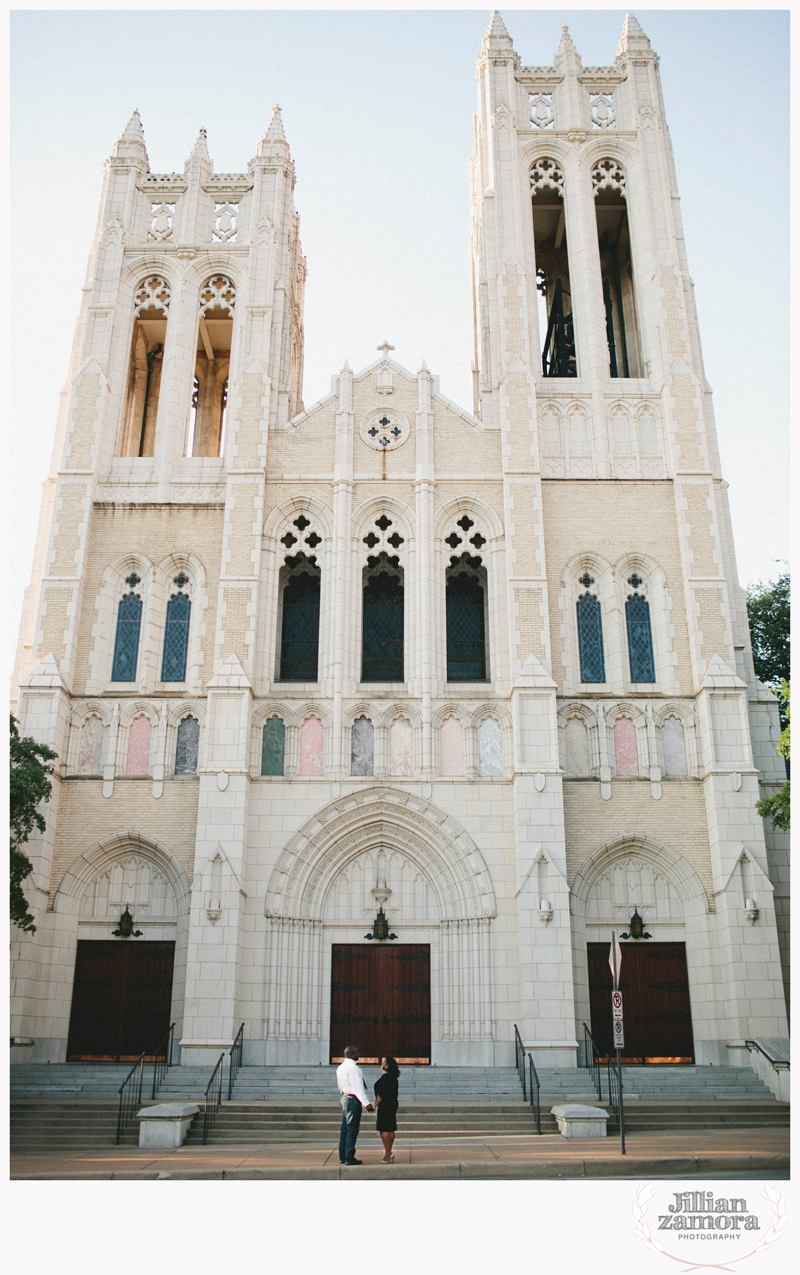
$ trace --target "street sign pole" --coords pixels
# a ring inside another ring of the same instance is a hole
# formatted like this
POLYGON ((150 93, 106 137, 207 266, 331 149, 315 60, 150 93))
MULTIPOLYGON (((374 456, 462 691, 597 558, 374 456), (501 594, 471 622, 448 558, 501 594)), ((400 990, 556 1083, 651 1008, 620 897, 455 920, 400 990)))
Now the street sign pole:
POLYGON ((619 1114, 620 1120, 621 1154, 626 1155, 622 1075, 620 1042, 613 1027, 617 1021, 622 1025, 622 998, 618 988, 619 978, 619 970, 618 951, 621 956, 621 949, 617 939, 616 932, 612 932, 612 937, 610 953, 610 961, 613 977, 612 1012, 613 1016, 612 1033, 615 1037, 617 1070, 619 1094, 619 1114))

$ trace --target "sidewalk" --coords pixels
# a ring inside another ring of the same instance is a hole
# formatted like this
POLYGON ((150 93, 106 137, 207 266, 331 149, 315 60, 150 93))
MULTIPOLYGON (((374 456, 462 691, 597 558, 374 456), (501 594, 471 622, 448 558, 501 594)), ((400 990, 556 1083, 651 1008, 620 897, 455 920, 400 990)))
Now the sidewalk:
POLYGON ((329 1143, 235 1147, 231 1146, 184 1147, 162 1152, 117 1147, 76 1153, 54 1152, 11 1155, 11 1175, 14 1180, 317 1180, 445 1180, 567 1178, 715 1177, 720 1176, 789 1178, 789 1136, 786 1130, 750 1129, 674 1134, 632 1134, 627 1139, 627 1156, 621 1157, 619 1138, 568 1141, 559 1135, 411 1140, 397 1139, 394 1165, 381 1165, 382 1147, 369 1133, 360 1137, 357 1153, 363 1164, 359 1167, 341 1167, 338 1162, 338 1150, 329 1143))

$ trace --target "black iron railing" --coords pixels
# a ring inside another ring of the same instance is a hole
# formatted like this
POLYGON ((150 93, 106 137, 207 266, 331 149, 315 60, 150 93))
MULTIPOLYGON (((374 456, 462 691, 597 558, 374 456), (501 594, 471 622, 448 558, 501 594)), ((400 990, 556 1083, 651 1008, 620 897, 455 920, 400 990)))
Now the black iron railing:
POLYGON ((170 1027, 155 1051, 153 1070, 153 1080, 151 1096, 154 1099, 167 1071, 172 1064, 175 1022, 170 1027))
POLYGON ((235 1081, 242 1064, 243 1040, 244 1023, 242 1023, 238 1031, 232 1047, 229 1053, 230 1059, 228 1089, 228 1100, 231 1100, 235 1081))
POLYGON ((116 1143, 120 1143, 123 1129, 130 1122, 141 1105, 144 1068, 146 1055, 144 1051, 131 1069, 119 1090, 119 1104, 116 1143))
POLYGON ((224 1065, 225 1055, 223 1051, 218 1060, 205 1091, 204 1104, 203 1139, 203 1145, 207 1144, 208 1138, 222 1101, 224 1065))
POLYGON ((532 1054, 527 1055, 530 1102, 536 1126, 536 1130, 537 1134, 541 1134, 540 1086, 538 1075, 533 1061, 532 1054))
POLYGON ((527 1094, 525 1068, 525 1052, 522 1040, 516 1024, 514 1025, 515 1043, 515 1063, 523 1090, 523 1101, 527 1101, 527 1094))
POLYGON ((602 1092, 600 1054, 588 1027, 584 1022, 584 1066, 589 1069, 592 1082, 597 1088, 598 1099, 602 1102, 602 1092))
POLYGON ((626 1154, 625 1143, 625 1134, 623 1088, 621 1066, 617 1066, 609 1055, 606 1061, 607 1079, 609 1091, 609 1103, 613 1117, 618 1124, 621 1143, 621 1154, 626 1154))
POLYGON ((790 1062, 787 1060, 774 1060, 756 1040, 745 1040, 745 1045, 751 1053, 753 1048, 763 1055, 776 1071, 785 1070, 790 1070, 790 1062))
POLYGON ((574 326, 572 313, 564 314, 564 307, 562 282, 560 278, 555 281, 552 303, 550 307, 548 327, 542 355, 542 369, 544 377, 577 377, 577 365, 574 338, 574 326))

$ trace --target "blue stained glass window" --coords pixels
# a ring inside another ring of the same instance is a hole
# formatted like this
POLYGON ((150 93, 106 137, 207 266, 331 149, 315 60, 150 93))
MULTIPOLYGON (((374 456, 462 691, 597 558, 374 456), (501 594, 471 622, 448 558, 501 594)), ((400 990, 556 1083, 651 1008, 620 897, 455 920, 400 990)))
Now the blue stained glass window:
POLYGON ((120 600, 118 608, 117 623, 111 680, 115 682, 134 682, 136 677, 142 609, 142 598, 132 592, 120 600))
POLYGON ((187 716, 178 725, 174 772, 176 775, 185 774, 196 774, 197 770, 199 745, 199 721, 191 716, 187 716))
POLYGON ((644 596, 638 594, 628 595, 625 606, 631 682, 636 683, 652 683, 656 681, 655 672, 649 604, 644 596))
POLYGON ((170 598, 167 608, 161 676, 162 682, 185 682, 191 602, 189 597, 181 592, 170 598))
POLYGON ((581 683, 605 683, 605 674, 601 606, 598 598, 588 592, 579 597, 577 604, 577 619, 581 677, 581 683))
POLYGON ((279 681, 317 681, 318 673, 319 617, 320 609, 320 575, 303 572, 290 578, 283 591, 282 608, 280 670, 279 681))
POLYGON ((402 682, 404 675, 403 647, 404 643, 404 590, 402 581, 387 571, 380 571, 366 582, 363 593, 362 646, 362 682, 389 681, 402 682))
POLYGON ((484 590, 480 579, 465 573, 460 573, 447 580, 446 596, 447 681, 485 681, 486 675, 484 600, 484 590))
POLYGON ((285 723, 278 717, 272 717, 264 724, 262 739, 262 750, 261 775, 284 775, 285 734, 285 723))

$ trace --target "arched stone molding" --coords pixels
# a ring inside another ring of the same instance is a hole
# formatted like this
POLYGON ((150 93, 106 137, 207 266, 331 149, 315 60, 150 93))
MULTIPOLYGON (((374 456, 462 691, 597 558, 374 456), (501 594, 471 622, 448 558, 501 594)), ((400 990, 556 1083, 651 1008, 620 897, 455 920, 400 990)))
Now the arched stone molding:
POLYGON ((621 557, 613 566, 613 576, 617 605, 625 629, 624 656, 622 667, 623 686, 629 693, 636 685, 631 682, 627 643, 627 629, 625 625, 625 605, 628 595, 634 591, 628 581, 635 573, 643 580, 637 592, 643 593, 649 603, 656 682, 646 686, 654 692, 677 693, 680 689, 677 677, 677 654, 673 648, 674 627, 671 622, 672 598, 667 588, 665 573, 657 561, 648 554, 633 552, 621 557))
POLYGON ((119 724, 121 728, 129 728, 135 719, 141 716, 147 717, 154 728, 158 726, 160 719, 157 703, 150 699, 138 699, 126 701, 120 701, 119 710, 119 724))
POLYGON ((272 509, 265 518, 263 534, 270 542, 274 541, 287 526, 291 526, 294 520, 302 515, 317 525, 315 529, 327 539, 332 535, 332 512, 322 501, 310 496, 298 494, 283 501, 272 509))
POLYGON ((627 833, 597 848, 583 863, 574 878, 570 892, 576 1016, 576 1033, 590 1018, 587 942, 610 942, 611 929, 624 930, 636 905, 654 939, 685 942, 695 1042, 717 1035, 716 1014, 726 1012, 722 1006, 717 1007, 714 951, 714 905, 696 872, 685 858, 672 847, 645 834, 627 833), (603 878, 611 881, 618 870, 625 869, 624 897, 612 910, 612 915, 601 915, 592 901, 603 878), (651 887, 651 898, 642 899, 643 886, 651 887))
POLYGON ((67 772, 74 775, 81 773, 79 766, 81 747, 81 731, 84 724, 92 717, 99 719, 103 727, 104 734, 103 747, 103 764, 110 764, 113 760, 115 741, 110 738, 118 719, 118 704, 111 702, 92 699, 79 702, 73 705, 70 716, 70 729, 67 753, 67 772))
POLYGON ((565 403, 544 398, 537 400, 537 415, 542 469, 543 477, 558 477, 589 478, 596 474, 596 446, 590 401, 572 400, 565 403), (547 441, 554 431, 545 424, 550 416, 556 421, 558 444, 555 448, 547 441))
POLYGON ((561 138, 557 134, 546 131, 540 134, 532 133, 529 141, 520 147, 519 153, 520 159, 520 166, 527 191, 528 176, 531 168, 536 161, 545 158, 551 158, 558 161, 562 169, 566 169, 575 158, 574 149, 565 138, 561 138))
POLYGON ((435 889, 441 919, 493 918, 496 914, 496 901, 489 871, 478 846, 456 820, 438 807, 410 793, 380 785, 344 796, 317 813, 292 837, 279 858, 270 880, 266 904, 266 916, 318 919, 322 917, 325 897, 333 879, 350 861, 367 850, 380 845, 401 852, 416 863, 435 889))
POLYGON ((153 589, 155 566, 145 554, 128 553, 117 558, 104 569, 95 603, 96 620, 92 628, 93 644, 88 657, 88 669, 86 688, 87 694, 99 694, 117 689, 145 694, 153 686, 154 650, 155 635, 153 611, 153 589), (111 681, 119 601, 126 593, 138 593, 142 600, 142 608, 136 676, 134 683, 115 683, 111 681), (133 587, 125 581, 133 575, 139 576, 139 582, 133 587))
POLYGON ((498 537, 502 537, 504 533, 503 523, 497 512, 486 502, 476 495, 468 494, 447 501, 436 510, 434 526, 436 538, 442 538, 462 515, 466 514, 473 519, 480 530, 485 531, 490 540, 498 537))
POLYGON ((557 713, 560 762, 565 778, 590 778, 599 776, 601 763, 600 741, 599 736, 601 725, 597 712, 590 702, 582 701, 570 701, 560 704, 557 713), (576 718, 584 723, 587 733, 587 746, 589 775, 574 775, 569 767, 569 761, 565 734, 568 720, 576 718))
POLYGON ((375 520, 384 514, 392 520, 393 525, 388 534, 398 531, 403 536, 406 543, 398 549, 387 548, 387 552, 399 554, 402 562, 403 555, 413 541, 415 524, 413 509, 405 503, 388 495, 371 498, 353 510, 351 522, 353 536, 366 554, 367 547, 362 544, 363 537, 374 529, 375 520))
POLYGON ((613 568, 605 558, 591 551, 585 551, 573 556, 566 564, 561 574, 559 604, 562 615, 562 635, 563 695, 570 696, 591 693, 599 689, 619 693, 623 692, 622 659, 627 650, 623 646, 623 628, 620 616, 618 592, 615 588, 613 568), (586 573, 593 579, 588 591, 600 598, 606 682, 602 683, 581 683, 577 620, 577 599, 588 590, 580 581, 586 573))
POLYGON ((697 717, 691 703, 684 701, 668 701, 653 707, 653 718, 656 731, 657 764, 660 768, 663 777, 667 779, 663 748, 663 728, 669 717, 675 717, 683 725, 687 768, 687 777, 698 778, 700 771, 700 760, 697 717))
POLYGON ((153 589, 154 613, 161 619, 158 628, 159 636, 155 691, 173 691, 178 683, 160 683, 161 663, 168 601, 173 592, 181 591, 191 599, 191 607, 185 681, 181 684, 190 695, 199 695, 203 689, 201 670, 205 661, 206 613, 209 602, 206 586, 206 573, 202 562, 192 553, 174 552, 162 560, 155 568, 153 589), (189 578, 181 587, 173 582, 181 574, 189 578))
MULTIPOLYGON (((182 1028, 191 891, 186 874, 177 858, 161 843, 134 831, 121 831, 97 841, 73 861, 62 877, 54 898, 53 911, 62 918, 57 924, 62 964, 74 967, 77 938, 110 939, 121 914, 90 915, 96 908, 86 909, 83 905, 94 884, 120 864, 132 860, 151 869, 150 880, 163 879, 174 901, 174 912, 148 920, 146 907, 133 905, 132 910, 136 927, 144 931, 139 943, 151 940, 175 939, 175 953, 170 1021, 175 1021, 179 1040, 182 1028)), ((168 900, 162 890, 159 899, 162 905, 168 900)))
POLYGON ((612 773, 616 776, 616 762, 614 732, 614 725, 618 719, 625 718, 633 722, 636 732, 638 777, 644 779, 648 777, 651 761, 646 712, 640 704, 628 701, 622 701, 603 706, 604 714, 609 736, 609 755, 612 773))

